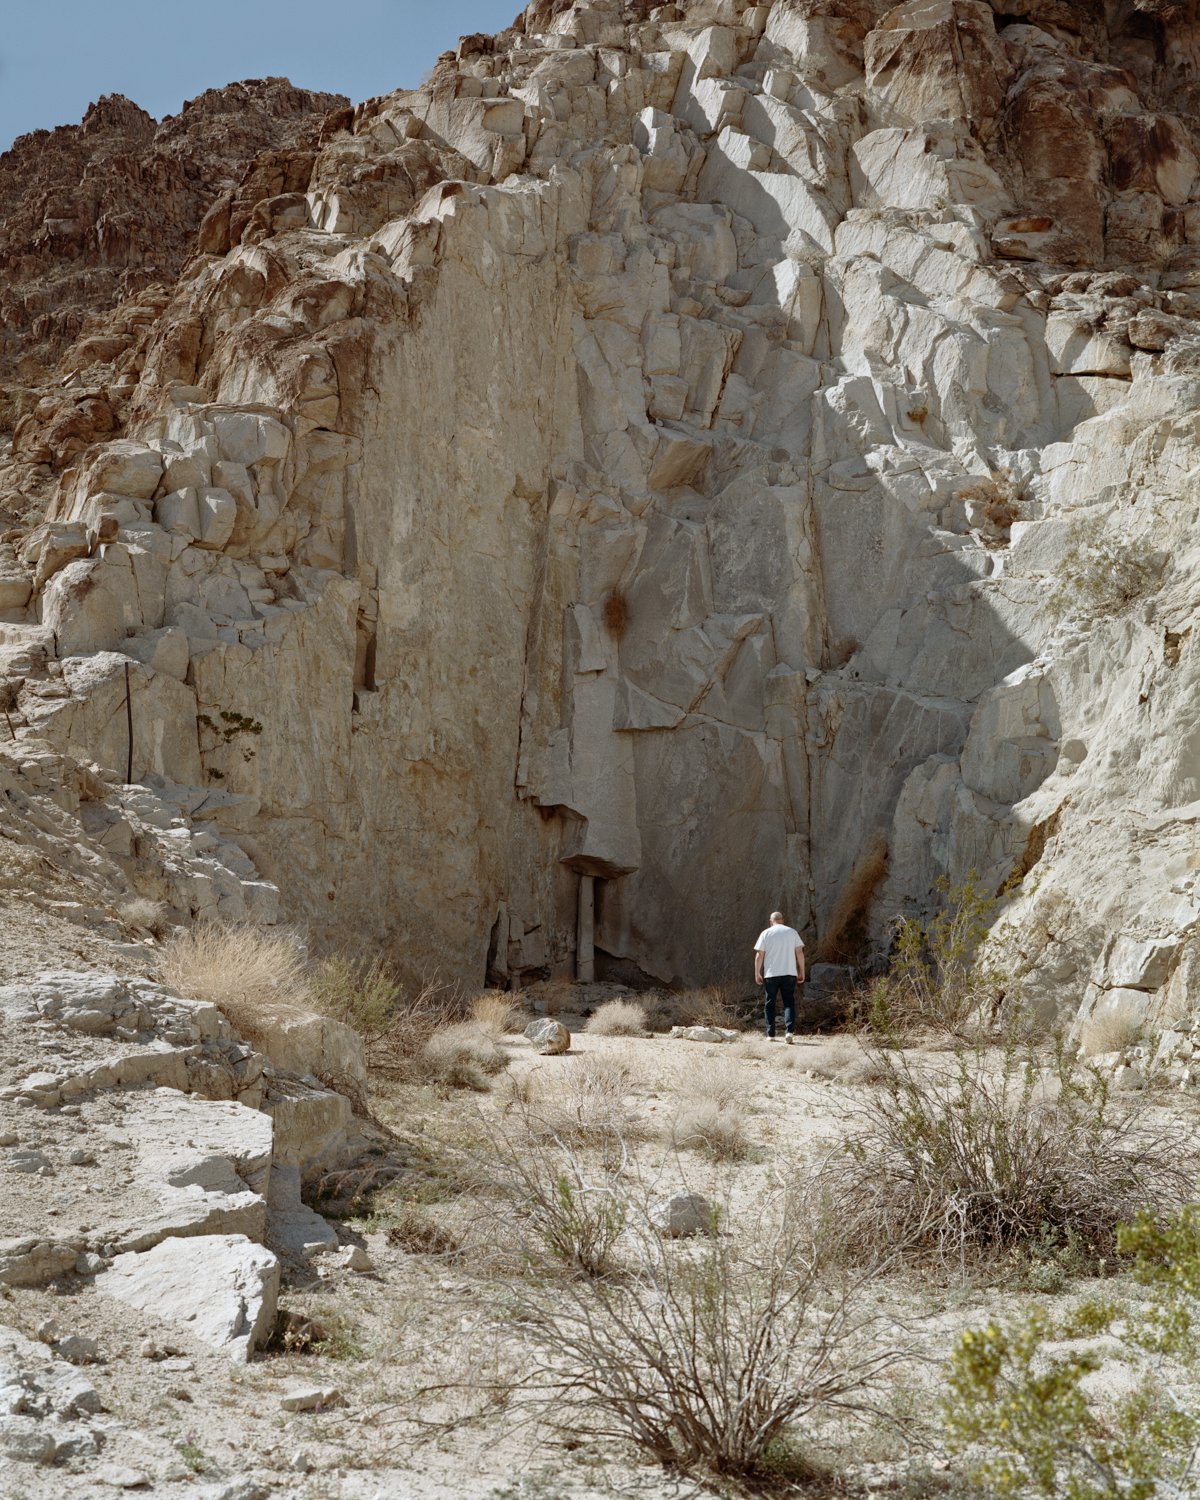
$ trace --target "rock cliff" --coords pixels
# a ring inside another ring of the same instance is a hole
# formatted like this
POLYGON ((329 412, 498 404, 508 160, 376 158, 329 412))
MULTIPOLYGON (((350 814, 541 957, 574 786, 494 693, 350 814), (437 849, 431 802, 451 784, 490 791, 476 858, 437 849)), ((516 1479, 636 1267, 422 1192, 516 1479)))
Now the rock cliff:
MULTIPOLYGON (((1200 813, 1195 512, 1200 394, 1200 6, 1058 0, 699 0, 683 5, 534 2, 506 33, 465 38, 423 87, 360 105, 278 189, 220 201, 149 337, 125 435, 72 457, 42 525, 8 534, 0 581, 11 762, 110 768, 89 831, 132 884, 169 892, 180 912, 242 914, 277 884, 285 910, 315 931, 390 946, 410 970, 474 980, 576 969, 691 983, 740 967, 765 912, 781 904, 824 957, 851 958, 972 868, 1002 899, 1009 961, 1048 1005, 1160 999, 1190 982, 1200 910, 1193 832, 1200 813), (193 864, 176 880, 162 855, 105 832, 139 796, 170 804, 193 864), (204 886, 199 859, 228 873, 204 886)), ((18 430, 15 457, 54 419, 49 409, 18 430)))

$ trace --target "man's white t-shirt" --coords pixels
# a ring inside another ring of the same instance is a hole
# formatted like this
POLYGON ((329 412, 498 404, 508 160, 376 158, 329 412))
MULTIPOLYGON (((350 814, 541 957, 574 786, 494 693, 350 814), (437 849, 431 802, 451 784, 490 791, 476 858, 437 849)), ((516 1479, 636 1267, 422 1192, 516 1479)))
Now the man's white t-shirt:
POLYGON ((764 954, 763 977, 796 976, 798 972, 795 953, 797 948, 803 948, 802 939, 794 928, 784 925, 772 925, 761 933, 754 946, 756 950, 764 954))

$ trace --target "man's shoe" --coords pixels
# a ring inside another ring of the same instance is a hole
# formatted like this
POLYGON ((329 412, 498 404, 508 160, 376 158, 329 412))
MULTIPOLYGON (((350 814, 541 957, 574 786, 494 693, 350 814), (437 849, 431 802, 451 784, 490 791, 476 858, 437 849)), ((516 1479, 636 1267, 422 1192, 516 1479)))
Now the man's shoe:
POLYGON ((766 1039, 769 1041, 773 1041, 777 1040, 776 1036, 773 1033, 769 1033, 766 1039))

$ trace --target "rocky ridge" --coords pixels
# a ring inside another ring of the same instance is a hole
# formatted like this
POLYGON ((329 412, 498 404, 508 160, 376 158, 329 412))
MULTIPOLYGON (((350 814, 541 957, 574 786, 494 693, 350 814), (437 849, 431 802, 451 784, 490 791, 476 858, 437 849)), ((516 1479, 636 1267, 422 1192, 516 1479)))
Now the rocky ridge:
MULTIPOLYGON (((1194 5, 938 0, 531 6, 505 34, 464 39, 423 89, 368 102, 324 141, 310 168, 246 212, 222 203, 149 337, 125 438, 86 449, 65 468, 45 524, 5 544, 3 654, 14 748, 115 771, 106 806, 140 782, 174 799, 188 840, 208 829, 241 887, 276 882, 288 914, 477 982, 565 969, 696 982, 734 966, 765 911, 782 903, 826 957, 850 957, 971 868, 1004 899, 1009 958, 1047 1005, 1183 1003, 1196 959, 1194 536, 1200 265, 1194 5)), ((144 876, 118 853, 121 883, 144 876)), ((52 425, 35 413, 22 443, 52 425)))
POLYGON ((349 103, 343 96, 294 89, 285 79, 271 78, 209 90, 160 123, 122 95, 106 95, 89 109, 81 124, 22 135, 0 158, 0 265, 5 277, 0 299, 0 382, 23 378, 32 383, 73 345, 72 369, 112 364, 117 378, 138 370, 129 353, 137 332, 160 311, 194 244, 200 222, 218 196, 232 197, 247 180, 287 174, 296 159, 311 161, 324 117, 349 103), (123 298, 128 306, 120 319, 99 318, 123 298))

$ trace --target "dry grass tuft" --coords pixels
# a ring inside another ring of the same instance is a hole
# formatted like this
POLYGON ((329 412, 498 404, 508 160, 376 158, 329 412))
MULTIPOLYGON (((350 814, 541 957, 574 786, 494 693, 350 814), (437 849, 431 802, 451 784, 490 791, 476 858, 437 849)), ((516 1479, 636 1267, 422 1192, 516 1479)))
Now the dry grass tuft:
POLYGON ((522 1014, 522 1009, 508 994, 498 990, 491 990, 477 996, 471 1003, 470 1013, 472 1022, 486 1035, 496 1040, 505 1035, 519 1029, 518 1019, 522 1014))
POLYGON ((294 936, 286 930, 261 928, 240 924, 206 922, 174 935, 162 948, 161 975, 166 986, 182 995, 211 1001, 219 1008, 239 1035, 251 1043, 261 1043, 269 1020, 305 1011, 309 1001, 304 954, 294 936))
POLYGON ((660 992, 654 1003, 653 1023, 664 1028, 675 1025, 694 1026, 711 1026, 726 1029, 736 1029, 740 1023, 741 1002, 744 997, 744 988, 732 983, 709 985, 692 990, 660 992))
POLYGON ((553 1140, 569 1147, 595 1147, 607 1150, 645 1134, 645 1128, 629 1099, 634 1081, 629 1068, 617 1059, 599 1056, 582 1056, 572 1066, 558 1070, 539 1070, 509 1084, 505 1108, 517 1111, 528 1137, 541 1141, 553 1140))
POLYGON ((1122 1052, 1138 1043, 1145 1034, 1145 1020, 1141 1006, 1127 998, 1106 1004, 1092 1013, 1082 1026, 1080 1033, 1080 1046, 1084 1056, 1094 1056, 1105 1053, 1122 1052))
POLYGON ((410 1254, 433 1255, 445 1257, 456 1257, 461 1251, 461 1244, 455 1236, 442 1226, 418 1211, 410 1205, 406 1205, 395 1221, 388 1226, 385 1237, 388 1244, 410 1254))
POLYGON ((587 1021, 584 1030, 591 1034, 605 1036, 643 1036, 647 1028, 647 1019, 645 1007, 636 1002, 614 999, 602 1004, 587 1021))
POLYGON ((165 903, 144 897, 136 897, 122 904, 118 909, 122 921, 126 927, 139 931, 148 932, 158 939, 164 937, 172 926, 169 909, 165 903))
POLYGON ((508 1067, 508 1056, 493 1039, 470 1022, 460 1022, 437 1029, 424 1044, 420 1057, 429 1078, 448 1087, 465 1088, 483 1092, 490 1088, 490 1078, 508 1067))
POLYGON ((710 1102, 722 1110, 740 1107, 746 1096, 747 1082, 745 1072, 732 1057, 724 1054, 703 1058, 697 1063, 690 1065, 679 1081, 681 1090, 687 1093, 692 1101, 710 1102))
POLYGON ((702 1151, 716 1161, 742 1161, 749 1153, 745 1116, 740 1109, 707 1099, 688 1106, 680 1112, 672 1128, 672 1140, 676 1147, 702 1151))
POLYGON ((796 1050, 797 1066, 819 1077, 845 1084, 869 1084, 881 1082, 889 1076, 887 1063, 876 1050, 867 1047, 852 1037, 836 1036, 812 1045, 803 1044, 796 1050))

